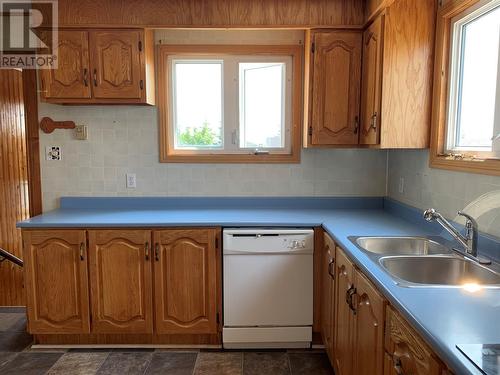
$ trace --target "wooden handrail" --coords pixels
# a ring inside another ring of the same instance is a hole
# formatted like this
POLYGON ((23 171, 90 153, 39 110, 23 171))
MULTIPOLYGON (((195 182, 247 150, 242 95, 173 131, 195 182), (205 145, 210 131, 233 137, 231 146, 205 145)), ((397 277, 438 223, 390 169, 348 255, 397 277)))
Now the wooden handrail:
POLYGON ((0 248, 0 262, 6 260, 7 260, 15 264, 20 267, 23 267, 24 264, 23 260, 22 260, 14 255, 7 251, 2 248, 0 248))

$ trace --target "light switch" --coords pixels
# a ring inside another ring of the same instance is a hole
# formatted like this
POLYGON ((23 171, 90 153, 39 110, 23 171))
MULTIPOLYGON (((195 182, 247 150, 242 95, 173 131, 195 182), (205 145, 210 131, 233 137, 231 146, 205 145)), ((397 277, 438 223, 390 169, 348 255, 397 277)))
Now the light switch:
POLYGON ((129 188, 136 188, 136 174, 128 173, 126 175, 126 187, 129 188))
POLYGON ((88 138, 88 130, 86 125, 76 125, 75 130, 75 138, 79 140, 87 140, 88 138))

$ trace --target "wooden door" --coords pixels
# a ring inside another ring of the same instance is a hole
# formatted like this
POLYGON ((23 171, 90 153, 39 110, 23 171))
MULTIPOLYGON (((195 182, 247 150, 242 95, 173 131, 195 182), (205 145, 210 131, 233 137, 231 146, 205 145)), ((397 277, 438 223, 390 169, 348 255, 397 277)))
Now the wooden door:
POLYGON ((177 229, 154 231, 155 253, 155 309, 156 329, 159 334, 207 334, 218 333, 218 300, 220 284, 217 280, 220 276, 220 255, 216 245, 219 229, 177 229))
POLYGON ((335 245, 332 239, 325 232, 324 237, 323 259, 322 280, 323 278, 322 298, 322 311, 321 315, 322 319, 321 323, 322 331, 322 336, 325 349, 332 364, 334 359, 333 352, 334 316, 334 284, 334 276, 335 266, 334 262, 335 256, 335 245))
POLYGON ((384 370, 386 374, 436 375, 440 375, 443 371, 443 367, 433 352, 404 320, 399 314, 389 307, 386 314, 386 324, 385 349, 388 354, 385 361, 385 369, 384 370))
POLYGON ((356 31, 350 32, 331 31, 314 33, 314 47, 313 60, 311 117, 310 130, 312 145, 351 145, 358 144, 361 71, 362 34, 356 31))
POLYGON ((361 273, 361 272, 355 271, 355 278, 356 294, 354 295, 355 319, 353 357, 353 373, 361 375, 382 375, 383 371, 384 345, 385 300, 379 293, 369 280, 361 273))
POLYGON ((376 144, 380 143, 381 110, 382 61, 383 44, 384 14, 375 19, 371 25, 366 29, 363 35, 363 52, 362 75, 361 104, 361 121, 360 144, 376 144))
POLYGON ((57 69, 41 69, 40 72, 42 83, 42 97, 48 99, 82 99, 91 97, 88 39, 88 32, 76 30, 60 30, 58 34, 58 65, 57 69))
POLYGON ((90 52, 92 67, 92 76, 93 94, 94 98, 139 99, 142 97, 144 81, 142 75, 141 63, 144 61, 142 48, 143 42, 143 31, 137 30, 112 30, 108 31, 90 31, 90 52))
POLYGON ((25 278, 27 297, 27 312, 30 332, 35 334, 64 333, 90 333, 86 240, 84 230, 45 230, 35 231, 25 230, 23 234, 25 263, 25 278))
POLYGON ((334 347, 335 357, 335 368, 337 375, 349 375, 353 374, 352 369, 352 334, 354 321, 354 317, 352 309, 350 305, 351 297, 355 291, 354 286, 354 267, 352 262, 348 259, 343 250, 337 246, 335 260, 335 286, 336 290, 335 299, 335 312, 336 310, 334 347))
POLYGON ((92 317, 92 332, 97 333, 152 333, 153 322, 152 301, 152 264, 150 250, 151 232, 146 230, 97 230, 89 231, 89 258, 91 293, 92 317))

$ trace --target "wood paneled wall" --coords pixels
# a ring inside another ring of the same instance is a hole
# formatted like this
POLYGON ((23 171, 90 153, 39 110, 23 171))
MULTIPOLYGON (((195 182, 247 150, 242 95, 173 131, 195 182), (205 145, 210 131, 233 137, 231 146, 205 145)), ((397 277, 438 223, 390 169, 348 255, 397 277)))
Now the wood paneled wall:
MULTIPOLYGON (((24 109, 22 72, 17 70, 0 70, 0 246, 22 259, 22 244, 20 230, 15 228, 16 222, 29 217, 28 174, 25 123, 25 113, 24 109)), ((5 261, 0 263, 0 305, 24 305, 23 270, 12 263, 5 261)))
POLYGON ((69 27, 74 26, 110 26, 175 27, 213 27, 317 27, 362 25, 364 18, 364 0, 103 0, 99 1, 95 0, 59 0, 59 26, 69 27))

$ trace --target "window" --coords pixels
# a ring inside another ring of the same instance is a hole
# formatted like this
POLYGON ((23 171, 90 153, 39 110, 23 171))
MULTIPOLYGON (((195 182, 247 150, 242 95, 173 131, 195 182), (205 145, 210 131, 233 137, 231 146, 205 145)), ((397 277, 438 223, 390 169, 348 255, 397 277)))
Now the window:
POLYGON ((456 0, 439 9, 437 31, 437 51, 436 80, 434 94, 433 133, 431 141, 431 166, 492 174, 500 174, 500 0, 481 0, 463 9, 469 3, 465 0, 456 0))
POLYGON ((161 152, 161 161, 169 162, 298 162, 300 145, 300 87, 301 81, 300 46, 170 46, 164 45, 160 47, 159 93, 161 152))

